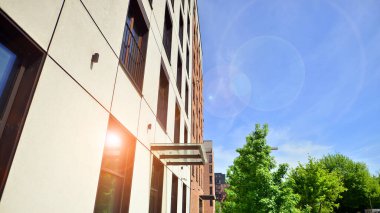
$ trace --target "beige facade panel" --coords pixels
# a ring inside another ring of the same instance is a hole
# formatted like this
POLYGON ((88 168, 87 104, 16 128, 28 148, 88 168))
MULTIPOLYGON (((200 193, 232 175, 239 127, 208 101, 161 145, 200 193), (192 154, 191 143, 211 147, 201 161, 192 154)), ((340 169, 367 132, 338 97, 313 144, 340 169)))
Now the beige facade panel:
POLYGON ((135 164, 133 173, 132 184, 131 196, 130 203, 129 212, 148 212, 149 208, 149 201, 151 174, 151 153, 141 143, 137 142, 136 145, 135 160, 135 164))
POLYGON ((83 6, 80 1, 71 0, 66 1, 52 42, 49 53, 64 69, 103 105, 106 109, 110 109, 113 87, 117 70, 118 60, 100 33, 83 6), (91 58, 94 53, 99 53, 99 59, 98 63, 93 63, 91 68, 91 58))
POLYGON ((63 3, 63 0, 41 0, 37 1, 25 0, 0 0, 0 8, 3 10, 41 46, 45 50, 47 50, 50 41, 59 15, 59 13, 63 3))
POLYGON ((140 112, 140 106, 141 98, 137 92, 131 81, 128 79, 127 75, 124 71, 123 68, 119 67, 115 86, 111 112, 132 134, 136 136, 137 135, 138 123, 140 112))
POLYGON ((161 63, 161 55, 159 47, 157 46, 157 42, 152 32, 154 27, 150 27, 148 42, 148 47, 146 57, 144 80, 143 92, 142 90, 144 98, 155 114, 156 114, 157 110, 157 100, 159 84, 160 69, 161 63))
POLYGON ((90 0, 81 0, 86 7, 94 20, 115 52, 119 57, 123 35, 126 18, 129 2, 129 0, 110 0, 112 1, 104 0, 96 0, 98 1, 90 0))
POLYGON ((109 114, 62 70, 52 61, 48 58, 45 63, 22 134, 3 195, 0 205, 0 212, 22 213, 27 212, 93 212, 100 167, 109 114))
POLYGON ((154 141, 156 128, 157 128, 156 116, 153 113, 144 99, 142 99, 141 103, 140 114, 138 124, 139 125, 138 129, 137 138, 147 147, 149 147, 151 143, 155 142, 154 141))

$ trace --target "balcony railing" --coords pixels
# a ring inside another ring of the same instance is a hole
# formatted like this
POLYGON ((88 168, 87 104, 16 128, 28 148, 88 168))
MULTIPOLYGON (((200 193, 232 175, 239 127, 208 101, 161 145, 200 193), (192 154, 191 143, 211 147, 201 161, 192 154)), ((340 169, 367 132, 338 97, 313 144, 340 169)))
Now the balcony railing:
POLYGON ((142 92, 143 83, 144 75, 145 62, 145 58, 138 41, 137 37, 130 28, 128 23, 125 28, 124 37, 121 53, 121 60, 126 70, 128 75, 139 91, 142 92))

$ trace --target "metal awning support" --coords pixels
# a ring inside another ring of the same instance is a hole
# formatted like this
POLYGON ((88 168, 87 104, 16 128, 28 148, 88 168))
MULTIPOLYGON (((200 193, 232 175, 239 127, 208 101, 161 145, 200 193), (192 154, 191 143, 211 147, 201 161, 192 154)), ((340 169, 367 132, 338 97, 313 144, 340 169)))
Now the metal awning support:
POLYGON ((155 156, 167 165, 177 165, 181 166, 186 165, 203 165, 207 163, 205 151, 202 144, 195 144, 173 143, 155 143, 151 145, 151 150, 155 156))
POLYGON ((215 198, 216 200, 215 195, 200 195, 200 198, 203 200, 215 200, 215 198))

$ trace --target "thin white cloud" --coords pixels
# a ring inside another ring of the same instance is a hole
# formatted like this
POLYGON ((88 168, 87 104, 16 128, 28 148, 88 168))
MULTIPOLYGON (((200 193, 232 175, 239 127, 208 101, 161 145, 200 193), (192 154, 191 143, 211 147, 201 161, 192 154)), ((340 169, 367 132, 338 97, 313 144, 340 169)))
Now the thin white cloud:
POLYGON ((298 166, 298 163, 303 163, 307 162, 309 156, 319 158, 329 153, 333 152, 333 146, 326 145, 317 143, 313 141, 306 139, 297 139, 291 132, 289 128, 280 130, 270 129, 267 139, 268 144, 272 146, 276 146, 279 148, 277 151, 273 151, 273 155, 278 163, 288 163, 292 167, 298 166))

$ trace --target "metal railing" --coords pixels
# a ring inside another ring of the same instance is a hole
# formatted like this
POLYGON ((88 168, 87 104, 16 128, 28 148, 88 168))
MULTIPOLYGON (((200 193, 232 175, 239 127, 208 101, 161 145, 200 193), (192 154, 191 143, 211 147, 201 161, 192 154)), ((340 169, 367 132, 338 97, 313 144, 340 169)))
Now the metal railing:
POLYGON ((121 53, 121 60, 123 64, 126 69, 127 73, 137 88, 142 92, 143 82, 144 77, 145 59, 144 55, 141 49, 140 48, 138 41, 135 37, 137 36, 133 34, 133 33, 128 24, 126 24, 123 41, 121 53))

